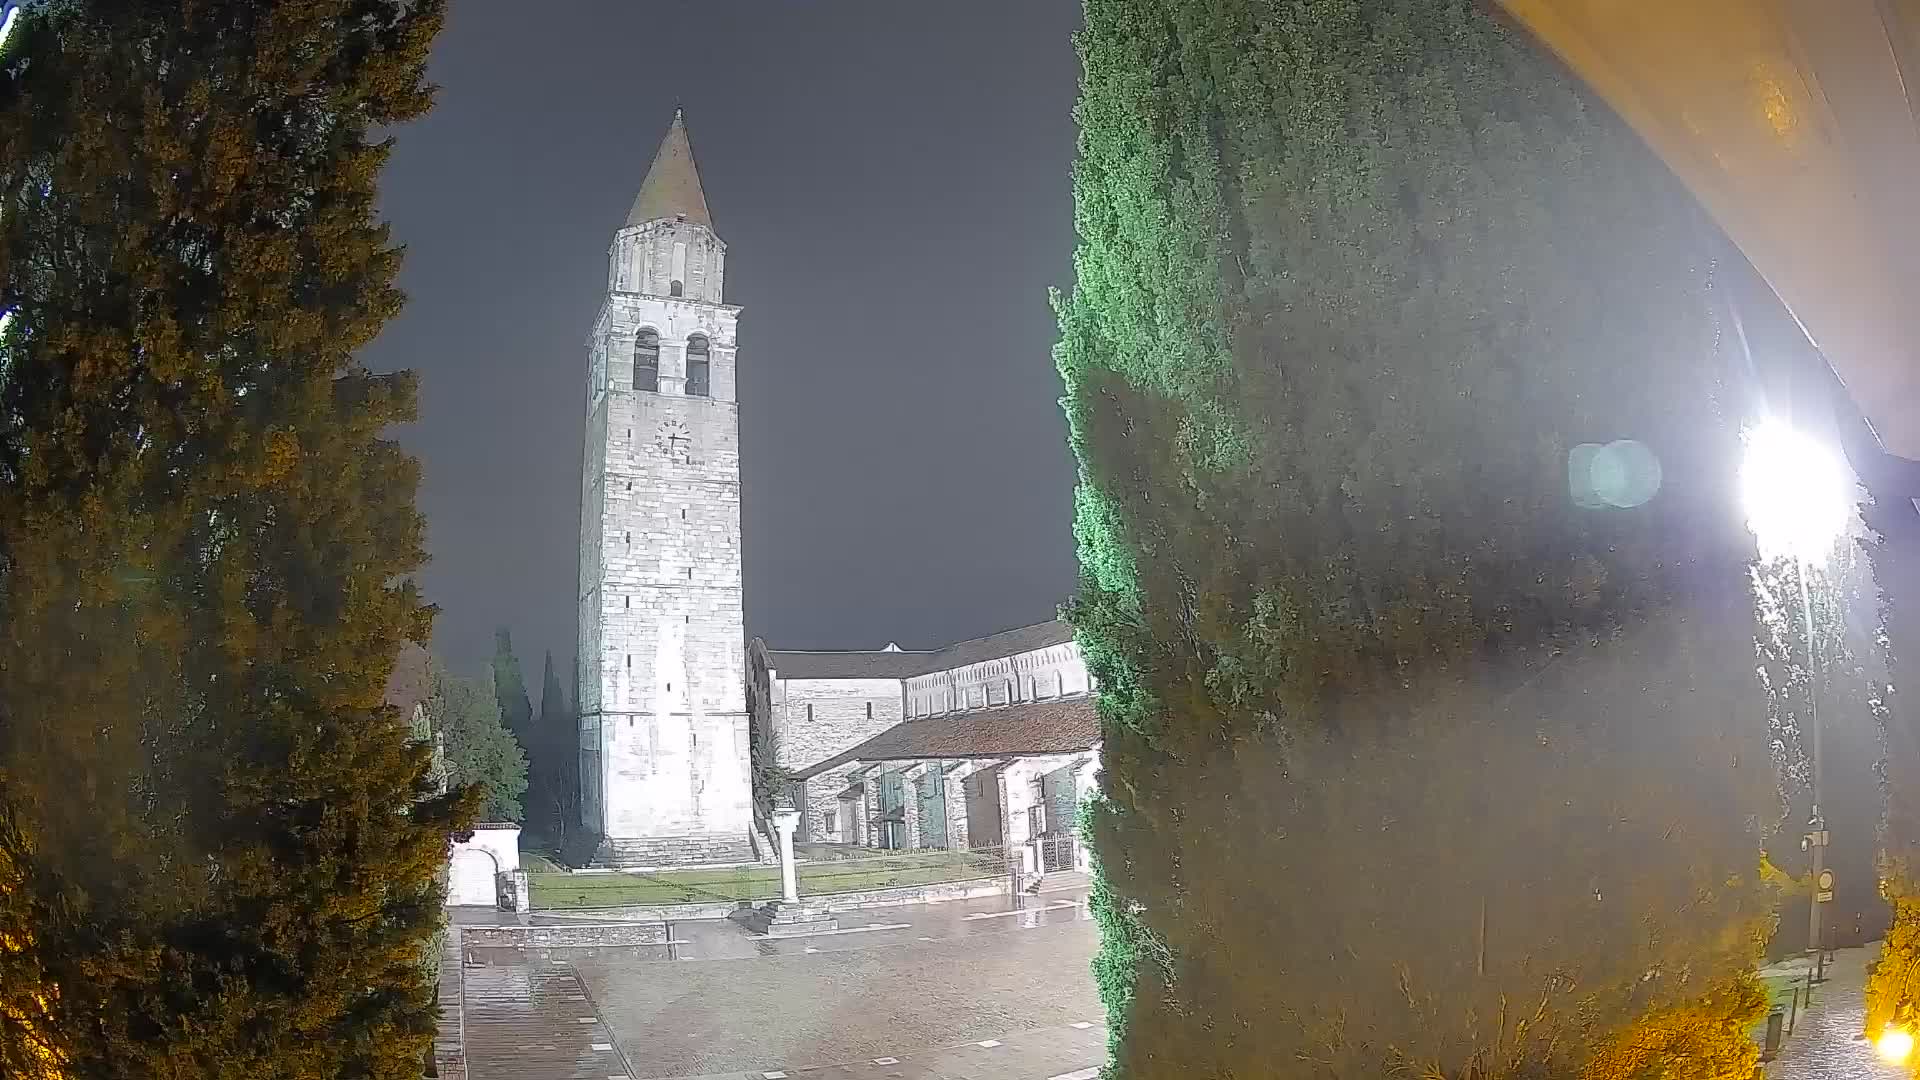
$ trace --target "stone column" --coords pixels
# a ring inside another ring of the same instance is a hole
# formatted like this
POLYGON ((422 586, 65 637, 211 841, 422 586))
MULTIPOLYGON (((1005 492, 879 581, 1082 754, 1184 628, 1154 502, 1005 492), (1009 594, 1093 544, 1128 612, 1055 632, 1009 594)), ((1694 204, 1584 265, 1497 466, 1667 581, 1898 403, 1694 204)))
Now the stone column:
POLYGON ((797 875, 793 846, 793 839, 800 815, 797 809, 782 807, 773 811, 773 825, 776 832, 782 878, 782 895, 785 902, 794 904, 798 902, 797 875))
POLYGON ((943 779, 948 848, 956 852, 964 852, 968 850, 969 843, 965 781, 968 770, 963 767, 943 779))
POLYGON ((912 850, 922 846, 919 830, 919 802, 920 772, 925 771, 923 766, 911 766, 901 772, 902 810, 904 821, 903 830, 906 848, 912 850))
POLYGON ((884 827, 881 818, 879 791, 879 773, 870 773, 863 781, 864 845, 870 848, 881 848, 881 831, 884 827))

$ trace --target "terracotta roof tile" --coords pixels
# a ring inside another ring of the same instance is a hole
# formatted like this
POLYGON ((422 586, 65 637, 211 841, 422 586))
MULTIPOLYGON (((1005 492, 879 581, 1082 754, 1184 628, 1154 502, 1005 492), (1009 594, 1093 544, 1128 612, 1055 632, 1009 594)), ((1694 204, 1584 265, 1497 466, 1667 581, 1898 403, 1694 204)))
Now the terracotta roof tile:
POLYGON ((1100 739, 1099 723, 1093 697, 1081 696, 972 710, 940 717, 903 721, 844 752, 796 772, 794 778, 803 780, 853 762, 904 760, 981 758, 1064 753, 1091 749, 1100 739))
POLYGON ((781 679, 902 679, 1042 649, 1074 640, 1072 626, 1057 620, 1017 628, 928 651, 875 650, 869 651, 768 651, 768 664, 781 679))

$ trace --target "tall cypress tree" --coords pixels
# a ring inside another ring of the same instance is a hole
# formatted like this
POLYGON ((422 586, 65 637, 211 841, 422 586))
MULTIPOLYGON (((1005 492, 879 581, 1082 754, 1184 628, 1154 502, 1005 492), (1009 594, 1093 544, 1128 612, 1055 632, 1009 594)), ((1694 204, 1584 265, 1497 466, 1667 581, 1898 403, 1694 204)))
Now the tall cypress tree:
POLYGON ((1757 851, 1779 809, 1754 661, 1749 541, 1732 502, 1739 417, 1722 395, 1714 258, 1721 242, 1646 149, 1530 45, 1471 0, 1086 0, 1076 178, 1076 288, 1058 305, 1066 413, 1081 475, 1075 516, 1083 583, 1071 615, 1101 688, 1104 784, 1088 821, 1099 859, 1100 979, 1122 1077, 1255 1076, 1292 1068, 1319 1076, 1748 1076, 1761 994, 1748 973, 1771 916, 1757 851))
POLYGON ((528 747, 533 739, 532 724, 533 713, 520 663, 513 650, 509 628, 501 627, 496 630, 496 650, 490 664, 494 691, 504 723, 523 748, 528 747))
POLYGON ((536 822, 556 849, 564 849, 578 814, 578 751, 577 714, 560 682, 550 650, 545 656, 542 695, 531 758, 528 800, 530 822, 536 822))
POLYGON ((435 1001, 419 956, 437 927, 448 837, 475 813, 470 793, 428 798, 429 752, 381 697, 402 639, 424 640, 431 620, 409 577, 423 561, 416 465, 386 433, 414 415, 414 378, 368 372, 354 357, 401 304, 393 282, 400 256, 375 216, 375 183, 389 145, 370 136, 429 107, 423 67, 443 14, 440 0, 209 0, 201 3, 49 4, 31 8, 6 55, 0 137, 0 301, 12 316, 0 348, 0 769, 4 769, 6 914, 24 908, 32 962, 47 992, 44 1028, 66 1075, 108 1078, 415 1076, 430 1045, 435 1001))

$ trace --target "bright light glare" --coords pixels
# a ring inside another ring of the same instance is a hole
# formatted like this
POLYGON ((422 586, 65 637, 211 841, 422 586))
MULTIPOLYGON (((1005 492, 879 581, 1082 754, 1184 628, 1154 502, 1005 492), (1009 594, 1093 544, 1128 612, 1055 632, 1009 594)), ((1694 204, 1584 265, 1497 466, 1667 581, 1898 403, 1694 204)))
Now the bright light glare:
POLYGON ((1749 527, 1757 539, 1762 559, 1790 557, 1813 563, 1824 562, 1847 527, 1855 496, 1850 472, 1831 449, 1778 421, 1767 420, 1746 433, 1746 451, 1739 478, 1741 496, 1749 527))
POLYGON ((1895 1065, 1903 1063, 1909 1058, 1914 1046, 1914 1037, 1907 1029, 1889 1026, 1876 1041, 1876 1050, 1882 1059, 1895 1065))

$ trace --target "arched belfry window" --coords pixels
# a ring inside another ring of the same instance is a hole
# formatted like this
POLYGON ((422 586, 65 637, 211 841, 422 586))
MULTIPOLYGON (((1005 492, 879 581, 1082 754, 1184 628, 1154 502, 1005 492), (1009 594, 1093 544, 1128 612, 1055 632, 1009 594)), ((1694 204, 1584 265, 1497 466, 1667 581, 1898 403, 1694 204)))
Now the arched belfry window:
POLYGON ((710 368, 708 339, 700 334, 688 338, 686 349, 686 374, 685 391, 688 396, 710 397, 710 368))
POLYGON ((670 282, 670 295, 674 297, 679 297, 683 296, 684 288, 682 281, 677 279, 670 282))
POLYGON ((642 328, 635 338, 633 386, 634 390, 657 392, 659 367, 659 334, 652 329, 642 328))

